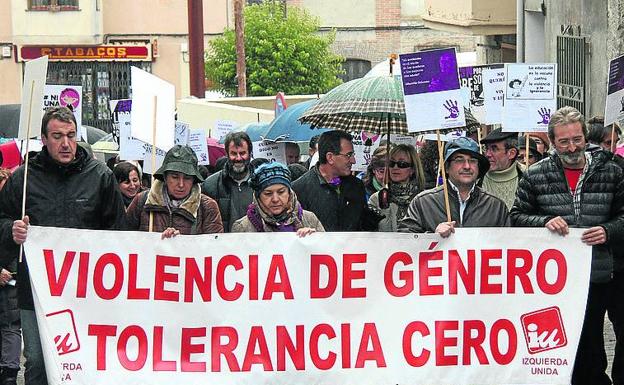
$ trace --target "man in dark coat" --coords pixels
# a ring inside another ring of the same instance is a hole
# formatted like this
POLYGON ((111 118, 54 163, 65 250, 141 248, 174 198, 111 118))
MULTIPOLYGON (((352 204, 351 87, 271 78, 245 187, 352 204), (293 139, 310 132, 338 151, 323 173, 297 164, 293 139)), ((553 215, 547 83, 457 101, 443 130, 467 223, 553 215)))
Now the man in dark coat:
MULTIPOLYGON (((613 243, 624 238, 624 170, 611 160, 611 154, 601 150, 591 153, 586 151, 587 128, 582 114, 573 107, 562 107, 551 116, 548 135, 554 147, 554 153, 529 168, 520 181, 516 198, 511 214, 513 226, 544 227, 563 236, 569 233, 569 227, 585 227, 581 240, 592 247, 592 257, 591 276, 584 322, 572 377, 572 384, 612 384, 605 372, 607 365, 603 336, 603 327, 605 312, 611 298, 621 301, 622 277, 613 275, 613 243)), ((621 353, 614 358, 613 379, 615 384, 624 384, 623 363, 621 353)))
POLYGON ((223 170, 212 175, 205 180, 202 185, 202 192, 217 201, 221 215, 223 226, 225 232, 230 232, 234 222, 246 215, 248 206, 252 203, 253 191, 249 184, 249 180, 252 173, 252 168, 250 164, 250 160, 252 151, 252 143, 248 135, 244 132, 230 132, 225 139, 225 147, 228 158, 223 170))
POLYGON ((444 160, 447 174, 447 187, 452 221, 448 221, 445 207, 444 190, 443 186, 421 192, 410 203, 407 214, 399 223, 399 231, 419 233, 428 232, 435 232, 444 237, 450 236, 454 231, 456 227, 501 227, 510 225, 508 209, 502 200, 487 192, 476 185, 477 179, 488 171, 489 165, 488 159, 480 154, 478 144, 472 139, 465 137, 460 137, 446 144, 444 160))
MULTIPOLYGON (((26 216, 22 217, 22 188, 24 180, 24 165, 17 169, 0 193, 0 248, 7 251, 10 258, 17 258, 19 251, 19 245, 26 241, 28 225, 49 226, 88 229, 114 229, 123 228, 124 212, 124 204, 113 173, 106 165, 91 158, 83 148, 76 145, 76 121, 72 111, 65 107, 50 108, 45 114, 42 121, 42 139, 44 146, 41 152, 29 161, 29 169, 26 202, 26 216)), ((30 283, 26 255, 18 267, 18 298, 24 342, 25 370, 25 381, 27 385, 47 385, 47 380, 30 283)))
POLYGON ((355 154, 353 150, 352 136, 346 132, 336 130, 324 132, 320 137, 318 143, 319 163, 294 182, 292 186, 303 208, 314 213, 322 223, 326 231, 346 231, 375 230, 377 223, 373 213, 369 211, 365 197, 365 190, 362 182, 357 178, 351 175, 351 169, 355 161, 355 154))

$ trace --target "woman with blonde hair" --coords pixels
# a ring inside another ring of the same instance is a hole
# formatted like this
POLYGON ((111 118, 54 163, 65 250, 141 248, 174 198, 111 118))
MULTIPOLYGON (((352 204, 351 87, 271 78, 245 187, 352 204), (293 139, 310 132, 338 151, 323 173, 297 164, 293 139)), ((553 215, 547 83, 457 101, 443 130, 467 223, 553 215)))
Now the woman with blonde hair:
POLYGON ((397 232, 397 222, 404 217, 410 202, 418 193, 424 189, 425 180, 423 168, 419 157, 414 146, 407 144, 400 144, 393 147, 390 152, 387 175, 389 178, 388 203, 386 206, 380 196, 380 192, 374 193, 369 200, 369 206, 386 217, 379 222, 378 230, 386 232, 397 232))

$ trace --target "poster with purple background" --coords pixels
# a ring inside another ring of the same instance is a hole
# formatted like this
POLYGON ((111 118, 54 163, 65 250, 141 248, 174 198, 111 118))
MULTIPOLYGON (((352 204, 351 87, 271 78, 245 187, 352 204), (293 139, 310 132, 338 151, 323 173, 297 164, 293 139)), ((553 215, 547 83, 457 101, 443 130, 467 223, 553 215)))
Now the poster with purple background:
POLYGON ((610 61, 609 65, 608 80, 607 94, 605 106, 605 117, 604 124, 609 125, 616 122, 620 122, 624 121, 624 55, 610 61))
POLYGON ((417 132, 466 126, 457 64, 455 48, 448 48, 400 55, 401 70, 408 127, 408 131, 417 132))

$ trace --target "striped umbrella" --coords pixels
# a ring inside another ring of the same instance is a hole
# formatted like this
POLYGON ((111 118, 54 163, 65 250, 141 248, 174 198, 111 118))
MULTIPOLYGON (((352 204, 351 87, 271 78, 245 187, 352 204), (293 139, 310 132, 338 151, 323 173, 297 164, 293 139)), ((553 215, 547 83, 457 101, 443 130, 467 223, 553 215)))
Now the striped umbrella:
POLYGON ((320 127, 355 132, 364 131, 381 134, 408 134, 403 92, 401 80, 394 76, 374 76, 361 78, 350 81, 334 88, 321 98, 318 103, 303 113, 299 120, 303 123, 307 123, 314 127, 320 127))

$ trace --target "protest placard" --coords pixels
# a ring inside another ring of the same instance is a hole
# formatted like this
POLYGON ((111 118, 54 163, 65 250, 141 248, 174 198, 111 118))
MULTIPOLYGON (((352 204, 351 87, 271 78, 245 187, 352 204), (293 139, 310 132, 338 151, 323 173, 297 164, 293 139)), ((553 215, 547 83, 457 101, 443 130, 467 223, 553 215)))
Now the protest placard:
POLYGON ((28 139, 37 137, 41 135, 41 125, 43 114, 41 104, 43 100, 44 88, 47 76, 48 56, 42 56, 40 58, 28 61, 24 64, 24 79, 21 98, 18 139, 28 139))
POLYGON ((551 114, 556 111, 556 84, 557 64, 551 63, 542 64, 506 63, 505 68, 505 91, 502 115, 502 125, 503 131, 512 132, 547 132, 551 114))
POLYGON ((230 132, 236 128, 239 127, 239 123, 234 121, 228 120, 216 120, 214 129, 210 133, 210 137, 216 139, 220 141, 223 138, 230 132))
POLYGON ((481 123, 485 123, 487 114, 485 100, 484 87, 484 71, 495 69, 502 69, 504 68, 503 64, 489 64, 491 65, 472 66, 460 67, 459 70, 461 86, 469 91, 469 108, 473 116, 481 123))
POLYGON ((455 48, 451 48, 400 55, 401 70, 408 127, 408 132, 416 132, 465 126, 465 119, 462 101, 455 48))
POLYGON ((287 163, 285 151, 285 142, 277 142, 266 140, 262 141, 257 141, 252 143, 253 151, 253 158, 263 158, 268 160, 271 162, 277 162, 286 165, 287 163))
POLYGON ((143 172, 148 174, 152 174, 159 169, 164 160, 167 151, 156 147, 154 153, 154 165, 152 162, 152 147, 149 143, 141 142, 144 154, 143 161, 143 172))
POLYGON ((493 69, 486 69, 482 71, 483 84, 484 106, 484 117, 481 123, 490 125, 502 123, 502 113, 505 89, 505 72, 504 68, 495 68, 493 69))
POLYGON ((131 66, 132 88, 132 101, 131 128, 133 137, 167 151, 174 145, 175 113, 175 86, 153 75, 134 66, 131 66))
POLYGON ((189 137, 190 125, 184 122, 176 121, 175 124, 175 128, 174 145, 187 145, 189 141, 189 137))
POLYGON ((120 100, 112 100, 109 102, 111 111, 111 121, 113 128, 113 138, 117 137, 119 145, 119 156, 120 160, 144 160, 146 156, 145 151, 145 143, 133 137, 131 128, 132 100, 128 99, 122 99, 120 100))
POLYGON ((87 131, 82 129, 82 86, 60 85, 45 85, 44 90, 42 107, 44 112, 51 107, 68 107, 73 111, 76 121, 78 138, 82 138, 83 141, 87 142, 87 131))
POLYGON ((609 63, 607 93, 605 108, 604 122, 605 126, 624 120, 624 55, 623 55, 610 61, 609 63))
POLYGON ((196 155, 198 159, 198 165, 209 165, 209 156, 208 152, 206 134, 203 129, 190 129, 189 133, 188 142, 188 146, 192 148, 196 155))
POLYGON ((358 133, 353 133, 353 138, 352 142, 355 155, 356 163, 352 165, 352 171, 365 171, 370 163, 374 152, 377 149, 382 138, 382 135, 363 131, 358 133))
POLYGON ((183 236, 162 240, 159 233, 61 229, 30 226, 26 250, 48 378, 51 384, 95 385, 216 383, 225 385, 348 384, 569 384, 579 339, 589 283, 591 248, 580 241, 582 229, 573 228, 565 238, 540 227, 525 231, 515 228, 459 229, 445 240, 434 234, 366 233, 317 233, 302 239, 291 233, 256 233, 183 236))

